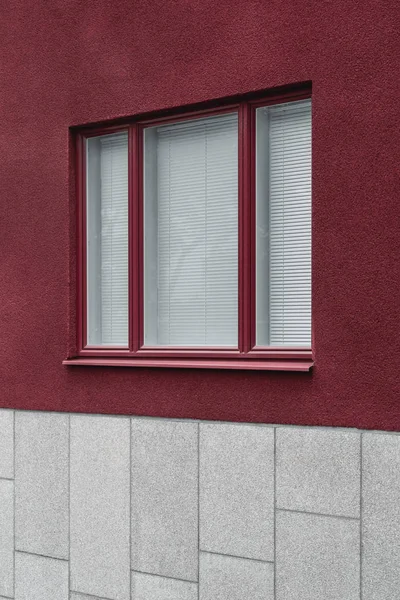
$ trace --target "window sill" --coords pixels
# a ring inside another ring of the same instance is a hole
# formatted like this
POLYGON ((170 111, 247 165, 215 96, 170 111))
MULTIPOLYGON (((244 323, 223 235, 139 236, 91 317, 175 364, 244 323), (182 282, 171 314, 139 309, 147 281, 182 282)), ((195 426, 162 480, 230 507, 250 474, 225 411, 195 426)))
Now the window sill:
POLYGON ((259 359, 196 359, 190 358, 186 359, 144 358, 102 358, 98 357, 86 358, 78 357, 64 360, 62 364, 68 366, 92 366, 115 367, 143 367, 213 369, 248 370, 307 372, 313 367, 314 363, 311 359, 296 360, 284 359, 275 360, 259 359))

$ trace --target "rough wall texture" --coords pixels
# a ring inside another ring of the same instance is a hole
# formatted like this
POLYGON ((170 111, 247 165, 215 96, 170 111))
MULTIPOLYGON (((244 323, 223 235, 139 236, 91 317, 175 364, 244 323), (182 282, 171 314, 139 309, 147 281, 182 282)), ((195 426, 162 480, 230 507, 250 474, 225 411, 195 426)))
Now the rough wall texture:
POLYGON ((398 120, 400 41, 399 36, 400 12, 397 0, 356 2, 235 0, 140 0, 134 3, 127 0, 55 0, 49 3, 20 0, 2 2, 0 25, 0 124, 1 234, 0 297, 1 380, 0 405, 6 407, 283 423, 338 425, 382 429, 400 429, 399 387, 400 317, 398 241, 400 227, 398 150, 400 143, 398 120), (67 354, 73 320, 74 276, 74 190, 70 167, 69 127, 312 80, 313 106, 313 341, 316 365, 312 375, 279 373, 93 368, 69 368, 60 366, 67 354))
POLYGON ((22 600, 266 600, 395 600, 399 591, 400 455, 400 436, 396 433, 365 432, 353 429, 279 426, 200 422, 131 417, 0 410, 0 436, 8 440, 0 460, 0 596, 22 600))

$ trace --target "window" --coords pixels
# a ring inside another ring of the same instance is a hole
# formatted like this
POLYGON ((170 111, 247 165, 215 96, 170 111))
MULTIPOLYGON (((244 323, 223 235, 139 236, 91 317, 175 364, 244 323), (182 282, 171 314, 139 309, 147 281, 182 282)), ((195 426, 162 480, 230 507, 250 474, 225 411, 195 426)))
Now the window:
POLYGON ((95 364, 301 370, 310 370, 311 362, 311 99, 304 94, 242 103, 194 113, 134 121, 122 126, 80 132, 77 139, 79 253, 78 276, 78 352, 67 364, 95 364))

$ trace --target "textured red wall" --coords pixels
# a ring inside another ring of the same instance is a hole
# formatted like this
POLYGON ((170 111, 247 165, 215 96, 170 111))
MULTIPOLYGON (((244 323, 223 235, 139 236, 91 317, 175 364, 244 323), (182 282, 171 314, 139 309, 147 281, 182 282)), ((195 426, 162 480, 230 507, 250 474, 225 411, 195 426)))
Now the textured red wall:
POLYGON ((400 430, 400 256, 399 121, 400 9, 397 1, 259 0, 53 0, 49 2, 6 0, 1 3, 0 36, 0 185, 1 209, 0 318, 0 407, 136 414, 211 419, 350 426, 400 430), (60 364, 68 353, 68 316, 74 292, 71 218, 73 187, 69 172, 70 156, 69 127, 310 80, 313 88, 313 313, 315 368, 311 374, 187 370, 65 367, 60 364))

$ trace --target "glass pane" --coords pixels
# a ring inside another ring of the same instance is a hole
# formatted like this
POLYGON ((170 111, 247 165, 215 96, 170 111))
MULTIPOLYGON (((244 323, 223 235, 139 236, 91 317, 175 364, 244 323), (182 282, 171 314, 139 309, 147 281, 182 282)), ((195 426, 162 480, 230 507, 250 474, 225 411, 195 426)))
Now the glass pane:
POLYGON ((87 344, 103 346, 128 346, 128 140, 127 133, 122 133, 89 138, 87 142, 87 344))
POLYGON ((145 295, 145 345, 154 346, 237 346, 238 326, 238 123, 237 114, 229 114, 145 129, 145 188, 145 295))
POLYGON ((256 343, 262 346, 310 346, 311 342, 311 100, 306 100, 257 109, 256 126, 257 145, 256 216, 257 223, 256 240, 256 316, 256 343))

